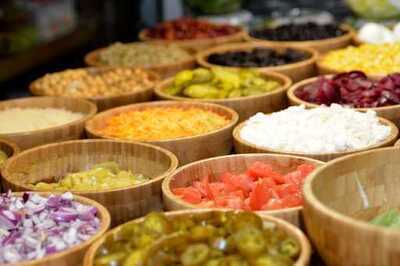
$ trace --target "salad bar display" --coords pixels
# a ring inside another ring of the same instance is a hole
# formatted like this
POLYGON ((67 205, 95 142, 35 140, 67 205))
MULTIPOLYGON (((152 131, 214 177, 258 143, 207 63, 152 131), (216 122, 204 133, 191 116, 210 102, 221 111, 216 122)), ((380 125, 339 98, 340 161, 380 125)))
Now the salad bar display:
POLYGON ((0 265, 63 266, 297 266, 315 265, 310 254, 318 254, 327 265, 367 265, 396 266, 400 264, 400 250, 392 245, 400 240, 397 230, 400 223, 399 179, 400 151, 398 141, 400 121, 400 77, 398 25, 389 30, 378 24, 368 24, 358 31, 338 22, 289 22, 246 31, 240 27, 187 17, 161 23, 141 31, 138 43, 115 43, 92 51, 85 57, 86 67, 46 74, 31 83, 29 89, 36 97, 0 102, 0 162, 1 176, 0 213, 0 265))

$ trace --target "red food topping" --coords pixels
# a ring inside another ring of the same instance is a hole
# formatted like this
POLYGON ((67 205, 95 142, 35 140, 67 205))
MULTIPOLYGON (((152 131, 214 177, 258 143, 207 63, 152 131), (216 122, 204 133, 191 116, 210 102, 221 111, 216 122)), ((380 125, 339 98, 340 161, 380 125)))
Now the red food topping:
POLYGON ((387 76, 377 81, 371 80, 362 72, 358 71, 351 71, 353 72, 341 73, 336 75, 329 79, 325 77, 321 77, 316 81, 308 85, 298 89, 294 92, 296 96, 305 101, 317 104, 329 105, 335 103, 356 108, 369 108, 400 104, 400 73, 395 73, 387 76))
POLYGON ((198 20, 191 18, 181 18, 176 20, 168 21, 157 24, 155 27, 151 28, 147 31, 147 36, 151 38, 157 39, 172 40, 181 40, 200 39, 211 38, 229 35, 237 32, 241 29, 235 26, 214 24, 203 20, 198 20))
POLYGON ((209 175, 198 181, 194 181, 191 186, 172 189, 173 193, 189 203, 196 204, 202 207, 220 207, 236 209, 253 210, 272 210, 300 206, 303 204, 302 186, 305 178, 316 167, 310 164, 301 164, 293 171, 289 172, 284 175, 274 170, 271 165, 261 162, 255 162, 242 174, 235 174, 228 172, 223 173, 214 181, 210 181, 209 175))

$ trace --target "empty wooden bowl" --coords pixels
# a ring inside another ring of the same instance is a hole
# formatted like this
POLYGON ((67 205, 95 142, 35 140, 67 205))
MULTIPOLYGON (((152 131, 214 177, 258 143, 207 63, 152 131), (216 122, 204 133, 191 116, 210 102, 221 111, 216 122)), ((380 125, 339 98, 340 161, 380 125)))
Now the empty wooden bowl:
MULTIPOLYGON (((146 67, 140 67, 147 70, 153 71, 160 75, 161 77, 166 78, 171 76, 182 70, 195 68, 196 64, 196 60, 194 56, 187 59, 171 63, 165 64, 159 64, 146 67)), ((92 51, 85 55, 84 60, 86 65, 94 67, 118 67, 109 65, 108 65, 100 60, 100 53, 108 47, 103 47, 92 51)), ((138 65, 134 67, 139 67, 138 65)))
MULTIPOLYGON (((77 266, 82 265, 85 254, 88 249, 93 243, 101 238, 106 232, 110 226, 110 215, 105 207, 93 200, 80 196, 74 195, 74 200, 75 200, 83 204, 93 206, 97 208, 99 216, 100 222, 101 220, 100 226, 96 234, 95 234, 85 241, 79 244, 73 246, 63 251, 58 252, 44 257, 40 259, 27 261, 22 261, 18 263, 4 264, 2 265, 35 266, 77 266)), ((41 192, 40 195, 45 197, 57 193, 45 193, 41 192)), ((23 193, 13 193, 17 195, 21 195, 23 193)))
POLYGON ((62 97, 47 97, 28 97, 20 99, 10 100, 0 102, 0 110, 5 110, 11 108, 55 108, 64 109, 69 111, 83 113, 83 117, 79 119, 62 125, 36 130, 21 132, 0 134, 0 139, 7 139, 16 143, 21 150, 23 150, 44 144, 66 140, 70 140, 82 138, 84 135, 84 126, 86 121, 95 115, 97 111, 96 105, 86 100, 82 99, 62 97))
MULTIPOLYGON (((300 164, 309 163, 319 167, 323 162, 308 158, 287 155, 271 154, 238 154, 211 158, 191 163, 180 168, 171 175, 164 179, 162 185, 162 189, 165 208, 172 211, 174 210, 191 209, 199 208, 199 206, 186 202, 172 192, 172 189, 177 188, 190 186, 195 181, 199 181, 208 175, 212 181, 223 173, 228 172, 239 174, 244 172, 255 162, 260 161, 272 165, 279 173, 286 174, 296 169, 300 164)), ((295 207, 271 211, 259 211, 258 214, 269 215, 281 218, 290 222, 295 225, 300 226, 300 214, 302 207, 295 207)))
POLYGON ((263 75, 265 78, 274 80, 280 83, 280 87, 273 91, 264 93, 259 95, 244 97, 221 99, 196 99, 180 96, 173 96, 164 92, 165 89, 171 86, 174 80, 173 78, 168 79, 159 84, 155 89, 155 93, 157 97, 163 100, 172 100, 187 101, 187 100, 199 102, 207 102, 219 104, 234 109, 239 115, 240 122, 247 119, 258 112, 269 113, 287 108, 287 100, 285 95, 286 91, 291 84, 292 83, 290 79, 284 75, 278 73, 267 71, 262 71, 263 75))
POLYGON ((204 67, 222 67, 226 68, 237 69, 236 67, 223 66, 219 65, 215 65, 208 62, 208 57, 213 54, 237 51, 250 51, 256 48, 265 48, 272 49, 276 50, 280 52, 284 51, 289 48, 301 51, 309 55, 309 58, 299 62, 278 66, 274 66, 253 68, 259 70, 272 71, 280 73, 290 77, 294 82, 310 77, 315 75, 315 62, 318 55, 318 52, 313 49, 304 47, 282 46, 267 44, 259 42, 252 42, 248 43, 230 44, 223 45, 208 49, 202 52, 198 53, 196 57, 198 64, 204 67))
POLYGON ((139 40, 143 41, 147 41, 164 45, 170 44, 177 45, 183 48, 196 52, 202 51, 208 48, 223 44, 241 42, 245 40, 246 32, 244 29, 241 29, 237 32, 233 34, 229 35, 210 38, 199 39, 189 40, 169 40, 155 39, 148 36, 148 30, 144 28, 139 34, 139 40))
POLYGON ((238 114, 232 109, 219 105, 208 103, 204 103, 189 101, 159 101, 153 102, 136 104, 115 108, 101 113, 97 115, 86 124, 86 131, 89 137, 96 138, 101 138, 114 139, 100 132, 106 125, 108 120, 112 117, 119 114, 130 111, 144 110, 150 108, 161 107, 194 108, 199 108, 208 111, 214 112, 229 119, 229 123, 221 128, 202 135, 164 140, 156 141, 145 141, 148 143, 160 146, 174 153, 178 158, 181 165, 198 160, 216 156, 229 154, 232 148, 232 131, 238 120, 238 114))
POLYGON ((297 47, 301 47, 312 48, 316 50, 321 53, 324 53, 331 50, 343 48, 351 44, 353 40, 354 30, 348 25, 343 24, 339 27, 346 33, 337 37, 320 40, 300 41, 276 41, 252 37, 250 32, 246 37, 246 40, 252 41, 256 41, 268 44, 279 45, 292 45, 297 47))
POLYGON ((114 226, 146 214, 151 211, 162 209, 161 190, 161 181, 175 170, 178 163, 176 157, 169 151, 152 145, 129 142, 121 142, 109 140, 77 140, 46 145, 25 151, 7 161, 2 172, 4 176, 3 181, 4 188, 15 191, 38 190, 30 185, 43 181, 51 182, 56 177, 62 177, 69 173, 73 173, 89 169, 92 165, 109 161, 115 161, 122 169, 148 176, 152 180, 137 185, 119 188, 88 191, 73 191, 73 193, 93 199, 105 206, 110 212, 114 226))
POLYGON ((378 214, 390 207, 400 207, 399 186, 400 148, 393 148, 378 149, 348 156, 329 162, 312 173, 306 180, 304 187, 305 204, 304 209, 304 216, 307 232, 319 253, 328 265, 364 266, 395 266, 400 265, 400 248, 397 244, 400 240, 400 231, 370 224, 368 222, 378 214))
MULTIPOLYGON (((273 223, 279 228, 286 232, 289 236, 293 237, 300 245, 300 255, 296 263, 292 266, 304 266, 308 265, 310 259, 311 251, 310 245, 308 241, 303 232, 294 226, 287 222, 278 218, 273 217, 266 215, 260 215, 266 225, 273 223)), ((84 261, 84 266, 93 266, 95 261, 96 256, 105 242, 119 235, 119 233, 131 224, 142 222, 144 218, 142 218, 124 224, 113 229, 109 231, 100 239, 93 244, 88 251, 85 256, 84 261)), ((165 212, 166 216, 172 219, 175 217, 180 217, 190 215, 198 215, 206 218, 205 214, 206 215, 211 215, 216 212, 223 212, 228 210, 219 210, 211 209, 207 210, 201 209, 196 210, 186 210, 170 212, 165 212)))
MULTIPOLYGON (((300 89, 318 80, 318 77, 313 77, 296 83, 287 90, 287 96, 289 100, 289 105, 303 105, 307 108, 314 108, 320 105, 308 102, 306 102, 295 95, 296 90, 300 89)), ((362 111, 372 110, 376 112, 378 116, 389 120, 395 123, 397 127, 400 127, 400 104, 394 105, 381 107, 371 108, 354 108, 355 110, 362 111)), ((369 76, 369 78, 374 79, 379 79, 383 76, 369 76)), ((328 74, 327 78, 331 78, 333 76, 328 74)))
POLYGON ((326 153, 321 153, 317 154, 307 153, 289 152, 268 148, 258 146, 251 143, 241 138, 240 132, 246 122, 243 122, 236 126, 233 132, 234 142, 235 151, 240 154, 243 153, 273 153, 286 154, 311 158, 322 161, 327 161, 350 154, 364 151, 393 145, 397 138, 399 133, 399 130, 394 123, 390 121, 383 118, 379 118, 380 122, 385 125, 391 127, 391 133, 385 140, 378 143, 365 148, 349 151, 344 152, 326 153))
MULTIPOLYGON (((153 96, 153 91, 156 84, 159 80, 159 76, 154 72, 149 71, 150 80, 155 83, 153 86, 143 87, 137 90, 119 95, 105 96, 86 97, 84 98, 96 104, 98 111, 101 111, 115 107, 134 103, 139 102, 143 102, 150 101, 153 96)), ((32 82, 29 86, 30 91, 34 96, 66 96, 61 94, 59 95, 55 95, 53 91, 50 95, 40 86, 40 82, 44 78, 42 77, 32 82)), ((101 73, 109 71, 113 69, 112 67, 92 67, 88 68, 82 68, 87 71, 92 75, 95 76, 101 73)))

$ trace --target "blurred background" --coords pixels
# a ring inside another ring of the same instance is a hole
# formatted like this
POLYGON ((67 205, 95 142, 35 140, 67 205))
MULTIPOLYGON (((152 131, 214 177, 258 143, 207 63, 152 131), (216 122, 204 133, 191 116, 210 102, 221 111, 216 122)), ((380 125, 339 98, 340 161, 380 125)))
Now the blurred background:
POLYGON ((323 0, 192 0, 39 0, 0 0, 0 98, 4 99, 28 95, 26 88, 29 82, 46 73, 73 67, 83 66, 83 55, 94 48, 103 46, 116 41, 127 42, 137 40, 137 33, 145 27, 153 25, 158 22, 183 16, 200 16, 211 20, 239 24, 250 27, 273 20, 286 19, 302 20, 310 18, 323 21, 338 20, 346 20, 351 23, 357 23, 359 15, 371 19, 385 19, 395 17, 399 14, 384 9, 388 1, 396 0, 323 0))

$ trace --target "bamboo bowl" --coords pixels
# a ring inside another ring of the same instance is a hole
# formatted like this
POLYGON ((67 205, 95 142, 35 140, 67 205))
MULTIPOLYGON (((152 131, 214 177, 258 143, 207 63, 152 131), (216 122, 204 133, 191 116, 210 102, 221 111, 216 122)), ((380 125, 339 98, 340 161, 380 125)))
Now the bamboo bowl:
MULTIPOLYGON (((288 235, 292 237, 299 243, 301 248, 300 255, 294 266, 304 266, 308 265, 310 259, 311 251, 310 245, 308 241, 303 232, 294 226, 287 222, 278 218, 273 217, 266 215, 261 215, 261 217, 265 223, 275 223, 277 227, 285 231, 288 235)), ((143 218, 134 220, 117 227, 112 230, 108 231, 104 236, 93 244, 87 252, 84 259, 84 266, 94 266, 95 257, 97 253, 106 240, 111 238, 117 236, 122 229, 126 226, 143 221, 143 218)), ((199 215, 203 216, 207 214, 210 215, 213 213, 226 211, 228 210, 219 210, 211 209, 207 210, 201 209, 195 210, 186 210, 170 212, 166 212, 165 214, 172 219, 175 217, 180 217, 188 215, 199 215)), ((155 244, 157 245, 157 241, 155 244)))
MULTIPOLYGON (((195 181, 200 181, 203 177, 208 176, 214 179, 221 174, 225 172, 231 172, 237 174, 242 173, 248 169, 253 162, 261 161, 272 165, 281 173, 285 174, 296 169, 297 166, 303 163, 309 163, 319 167, 323 162, 308 158, 287 155, 269 154, 239 154, 237 155, 230 155, 212 158, 199 161, 181 167, 171 175, 164 179, 162 186, 163 198, 166 209, 170 211, 188 209, 198 209, 199 207, 193 204, 188 203, 173 193, 171 189, 189 186, 195 181)), ((279 210, 269 211, 258 211, 259 214, 265 215, 269 215, 281 218, 297 226, 301 225, 301 213, 302 207, 294 207, 279 210)))
POLYGON ((236 126, 233 132, 234 142, 235 151, 240 154, 245 153, 272 153, 287 154, 291 155, 311 158, 322 161, 326 162, 336 158, 355 153, 361 152, 369 150, 393 145, 397 138, 399 133, 399 129, 390 121, 383 118, 379 118, 380 122, 385 125, 391 127, 391 133, 385 140, 378 143, 365 148, 349 151, 343 152, 327 153, 313 154, 309 153, 289 152, 273 149, 261 147, 250 143, 240 137, 240 132, 246 122, 243 122, 236 126))
MULTIPOLYGON (((5 264, 5 265, 34 266, 78 266, 82 264, 85 254, 91 245, 102 237, 110 227, 110 215, 105 207, 93 200, 80 196, 74 195, 74 200, 84 204, 93 206, 97 208, 101 222, 100 227, 97 233, 92 236, 87 240, 77 245, 75 245, 63 251, 58 252, 47 256, 41 259, 26 261, 22 261, 18 263, 5 264)), ((43 196, 48 196, 58 194, 56 193, 47 193, 41 192, 40 195, 43 196)), ((23 193, 12 193, 18 195, 23 193)))
POLYGON ((155 39, 148 36, 148 29, 143 29, 139 34, 139 40, 149 42, 157 43, 163 45, 167 45, 171 44, 176 45, 194 52, 198 52, 206 49, 212 47, 223 44, 231 43, 235 43, 244 41, 247 34, 245 30, 243 29, 233 34, 229 35, 211 38, 200 39, 188 40, 171 40, 155 39))
POLYGON ((148 213, 149 211, 162 209, 161 192, 161 181, 175 170, 178 163, 176 157, 171 153, 161 148, 150 145, 130 142, 120 142, 108 140, 78 140, 46 145, 23 152, 7 161, 3 170, 3 187, 15 191, 38 190, 28 185, 43 181, 53 181, 55 177, 62 177, 69 173, 85 170, 92 165, 108 161, 116 161, 122 169, 128 169, 135 173, 140 173, 153 179, 137 185, 113 189, 106 189, 91 191, 73 191, 73 193, 87 197, 97 201, 107 208, 112 218, 112 226, 117 225, 148 213))
MULTIPOLYGON (((0 139, 0 150, 4 152, 7 156, 7 160, 4 161, 2 165, 0 165, 0 171, 3 166, 5 162, 6 161, 20 152, 20 150, 18 146, 13 142, 4 139, 0 139)), ((1 185, 0 186, 0 193, 3 191, 1 185)), ((0 183, 2 177, 0 173, 0 183)))
MULTIPOLYGON (((154 86, 149 87, 144 87, 132 92, 119 95, 107 96, 83 97, 75 97, 88 100, 96 104, 98 111, 101 111, 115 107, 134 103, 139 102, 143 102, 150 101, 153 96, 153 90, 154 86)), ((29 89, 32 94, 36 96, 65 96, 61 94, 58 95, 46 93, 40 85, 40 81, 44 78, 42 77, 32 82, 29 86, 29 89)), ((91 67, 87 68, 82 68, 90 72, 94 76, 100 73, 103 73, 112 69, 108 67, 91 67)), ((150 71, 149 76, 154 83, 155 83, 160 79, 156 73, 150 71)))
POLYGON ((189 101, 159 101, 157 102, 143 103, 130 105, 109 110, 101 113, 97 115, 92 119, 86 123, 86 131, 89 137, 94 138, 100 138, 113 139, 113 137, 107 136, 99 131, 106 126, 108 120, 115 115, 129 111, 142 110, 157 107, 169 107, 188 108, 195 107, 214 112, 231 120, 227 125, 221 128, 202 135, 158 141, 146 141, 144 142, 159 146, 171 151, 177 156, 181 165, 198 160, 216 156, 229 154, 232 147, 232 131, 238 120, 238 114, 230 108, 214 104, 189 101))
MULTIPOLYGON (((314 108, 320 105, 308 102, 301 99, 295 95, 295 91, 308 85, 316 81, 320 77, 314 77, 299 82, 295 84, 287 90, 287 96, 289 100, 289 105, 303 105, 307 108, 314 108)), ((400 104, 396 105, 388 106, 373 108, 353 108, 356 110, 361 111, 365 111, 372 110, 376 112, 378 116, 389 120, 395 123, 397 127, 400 127, 400 104)), ((369 76, 369 78, 374 79, 379 79, 379 76, 369 76)), ((328 77, 329 78, 333 77, 330 74, 328 77)))
POLYGON ((276 66, 253 68, 255 69, 264 71, 272 71, 277 72, 290 77, 294 82, 313 76, 314 76, 315 72, 315 62, 318 55, 318 52, 313 49, 304 47, 282 46, 267 44, 259 42, 249 42, 251 43, 231 44, 223 45, 208 49, 202 52, 198 53, 196 57, 198 64, 204 67, 221 67, 231 69, 237 69, 237 67, 233 67, 217 65, 212 64, 208 62, 208 57, 213 54, 237 51, 250 51, 256 48, 265 48, 272 49, 276 50, 280 52, 290 48, 301 51, 307 53, 310 57, 302 61, 294 63, 284 65, 280 66, 276 66))
POLYGON ((158 98, 164 100, 174 100, 183 101, 188 100, 198 102, 207 102, 219 104, 234 109, 239 115, 240 122, 247 119, 258 112, 269 113, 281 110, 287 107, 287 100, 285 94, 292 82, 289 78, 281 74, 267 71, 262 71, 262 73, 265 78, 275 80, 281 84, 280 88, 273 91, 264 93, 260 95, 225 99, 193 99, 181 96, 173 96, 163 92, 167 88, 173 83, 174 79, 170 78, 159 84, 155 89, 155 93, 158 98))
MULTIPOLYGON (((195 68, 196 64, 196 61, 194 56, 184 60, 172 63, 164 64, 153 65, 148 67, 140 67, 147 70, 153 71, 160 75, 161 77, 166 78, 172 76, 182 70, 195 68)), ((99 48, 92 51, 85 55, 84 60, 86 65, 94 67, 111 67, 111 65, 108 65, 100 61, 100 53, 108 47, 102 47, 104 48, 99 48)), ((118 67, 117 65, 112 67, 118 67)), ((138 65, 134 67, 139 67, 138 65)))
POLYGON ((84 135, 84 125, 87 120, 94 116, 97 111, 97 106, 88 101, 82 99, 62 97, 29 97, 20 99, 10 100, 0 102, 0 110, 4 110, 10 108, 60 108, 75 112, 79 112, 85 114, 82 118, 62 125, 36 130, 21 132, 0 134, 0 139, 8 139, 16 143, 21 150, 24 150, 33 147, 49 143, 66 140, 70 140, 82 138, 84 135))
POLYGON ((289 45, 300 47, 312 48, 316 50, 321 53, 327 52, 331 50, 343 48, 351 44, 353 40, 354 30, 349 26, 343 24, 339 27, 346 33, 337 37, 320 40, 300 41, 275 41, 263 39, 252 37, 250 33, 246 35, 246 40, 251 41, 257 41, 263 43, 275 45, 280 45, 284 46, 289 45))
POLYGON ((320 254, 328 265, 343 265, 352 266, 365 265, 394 266, 400 264, 400 247, 394 244, 400 242, 400 232, 395 229, 388 229, 383 227, 372 225, 366 222, 388 207, 399 207, 400 201, 398 190, 399 183, 398 179, 400 160, 400 148, 393 148, 378 149, 344 157, 331 162, 321 167, 307 178, 304 187, 305 202, 304 209, 304 217, 308 233, 320 254))

